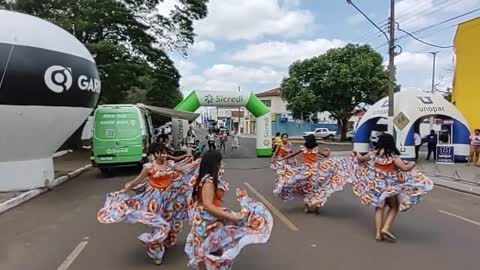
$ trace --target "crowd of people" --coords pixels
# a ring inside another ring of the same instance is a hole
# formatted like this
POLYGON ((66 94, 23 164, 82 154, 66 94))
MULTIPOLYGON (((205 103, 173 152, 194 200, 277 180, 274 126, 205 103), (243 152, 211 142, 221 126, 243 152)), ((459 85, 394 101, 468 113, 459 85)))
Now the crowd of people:
MULTIPOLYGON (((221 139, 211 132, 206 137, 209 150, 200 148, 193 129, 188 134, 185 146, 185 154, 180 156, 172 155, 172 149, 162 142, 154 144, 149 151, 150 159, 138 176, 118 191, 108 194, 104 206, 98 213, 98 220, 103 224, 122 223, 140 223, 151 227, 151 231, 143 233, 138 237, 145 247, 147 253, 156 264, 161 264, 165 251, 176 243, 184 223, 189 223, 191 228, 186 241, 185 252, 189 259, 189 266, 193 269, 230 269, 235 258, 246 245, 263 243, 267 242, 272 231, 273 223, 272 215, 265 206, 249 197, 245 191, 237 190, 236 195, 240 204, 241 212, 231 211, 223 205, 223 198, 228 195, 229 186, 224 176, 221 150, 225 150, 225 142, 216 150, 215 139, 221 139)), ((273 182, 273 193, 282 201, 290 201, 296 197, 302 197, 305 203, 304 212, 321 214, 320 209, 325 207, 329 198, 335 193, 344 190, 345 185, 352 185, 354 193, 362 204, 369 205, 375 208, 376 241, 397 241, 391 229, 399 211, 404 211, 421 202, 422 198, 433 189, 432 181, 414 168, 416 163, 401 160, 392 135, 386 134, 381 135, 375 148, 368 154, 352 153, 351 157, 334 157, 329 149, 319 149, 315 137, 311 135, 305 137, 304 145, 296 150, 288 139, 288 134, 282 134, 276 142, 271 164, 276 173, 273 182)))

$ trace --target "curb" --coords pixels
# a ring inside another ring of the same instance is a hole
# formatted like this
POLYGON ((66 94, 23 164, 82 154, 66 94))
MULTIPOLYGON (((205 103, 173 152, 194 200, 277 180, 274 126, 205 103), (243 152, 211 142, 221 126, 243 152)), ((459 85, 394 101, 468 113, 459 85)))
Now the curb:
POLYGON ((446 185, 445 184, 437 183, 434 180, 434 186, 438 186, 442 188, 447 189, 453 190, 457 192, 463 193, 475 196, 480 197, 480 194, 475 192, 470 191, 457 188, 446 185))
POLYGON ((65 175, 55 179, 45 188, 36 189, 24 192, 19 195, 4 202, 0 204, 0 214, 9 210, 10 209, 15 207, 31 199, 44 193, 65 182, 78 176, 86 171, 93 166, 89 164, 76 170, 65 175))
POLYGON ((52 157, 55 158, 63 156, 74 151, 70 150, 62 150, 64 151, 60 151, 53 154, 52 157))

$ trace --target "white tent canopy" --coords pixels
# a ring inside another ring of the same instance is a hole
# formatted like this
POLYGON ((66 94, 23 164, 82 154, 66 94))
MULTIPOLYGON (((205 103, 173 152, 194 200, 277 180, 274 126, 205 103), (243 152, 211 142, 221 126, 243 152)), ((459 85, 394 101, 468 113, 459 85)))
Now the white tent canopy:
MULTIPOLYGON (((443 97, 416 91, 403 91, 395 94, 394 101, 394 134, 396 138, 397 147, 402 151, 402 158, 409 159, 414 159, 415 155, 414 140, 414 128, 418 124, 419 120, 431 116, 439 116, 449 118, 453 120, 453 140, 455 160, 460 161, 465 161, 469 155, 469 126, 465 118, 457 108, 443 97)), ((388 118, 388 97, 385 97, 369 108, 359 124, 354 140, 354 149, 359 152, 368 152, 370 143, 370 134, 379 119, 384 118, 388 118)))

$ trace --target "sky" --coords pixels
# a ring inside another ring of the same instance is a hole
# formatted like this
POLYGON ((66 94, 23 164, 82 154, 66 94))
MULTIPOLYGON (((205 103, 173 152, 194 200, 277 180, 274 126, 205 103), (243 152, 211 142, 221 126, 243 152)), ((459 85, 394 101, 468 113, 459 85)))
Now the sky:
MULTIPOLYGON (((344 0, 210 0, 208 6, 208 15, 205 19, 195 22, 194 28, 197 35, 195 43, 189 50, 186 57, 174 52, 170 54, 182 77, 180 83, 183 94, 195 90, 236 91, 239 87, 245 91, 261 92, 278 87, 288 72, 288 68, 294 61, 321 55, 329 49, 343 46, 349 43, 368 44, 383 55, 386 65, 388 60, 386 38, 378 31, 350 5, 344 0)), ((402 29, 412 32, 434 25, 426 30, 418 32, 417 36, 430 43, 445 46, 452 45, 458 23, 480 16, 480 11, 443 24, 438 23, 478 8, 480 8, 480 0, 396 0, 396 20, 402 29)), ((432 70, 432 56, 429 52, 438 50, 436 83, 441 91, 452 85, 454 62, 454 50, 433 48, 422 44, 397 32, 398 43, 402 48, 402 53, 395 58, 397 69, 397 78, 403 89, 431 90, 432 70)), ((389 12, 389 0, 353 0, 372 20, 385 29, 385 25, 389 12)), ((176 0, 166 0, 160 7, 160 12, 167 12, 174 4, 176 0)))

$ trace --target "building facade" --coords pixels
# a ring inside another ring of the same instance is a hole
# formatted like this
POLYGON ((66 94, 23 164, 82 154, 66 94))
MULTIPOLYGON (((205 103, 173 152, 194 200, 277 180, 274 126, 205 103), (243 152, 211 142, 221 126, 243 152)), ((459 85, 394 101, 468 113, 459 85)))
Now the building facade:
POLYGON ((456 61, 455 76, 452 97, 452 103, 460 110, 467 120, 471 129, 480 128, 480 115, 479 111, 480 95, 480 78, 479 73, 480 53, 479 49, 480 45, 480 17, 461 24, 458 27, 454 43, 455 47, 456 61))

